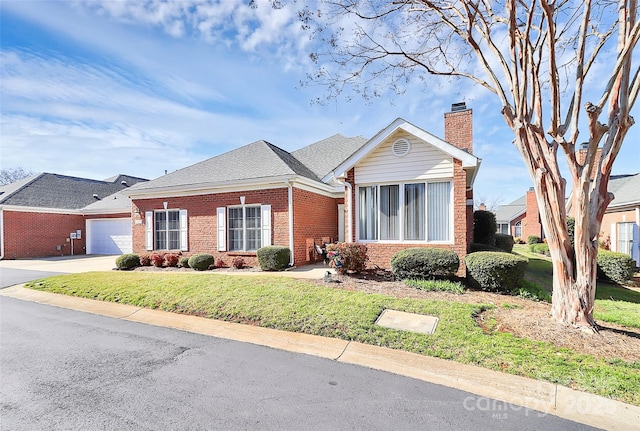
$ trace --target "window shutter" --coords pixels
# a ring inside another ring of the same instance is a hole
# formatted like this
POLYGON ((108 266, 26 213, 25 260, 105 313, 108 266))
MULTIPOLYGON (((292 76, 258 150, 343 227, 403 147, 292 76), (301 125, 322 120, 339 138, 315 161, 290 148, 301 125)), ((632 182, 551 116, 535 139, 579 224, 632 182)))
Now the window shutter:
POLYGON ((180 211, 179 215, 180 227, 180 247, 182 251, 188 251, 188 241, 187 222, 188 218, 187 217, 187 211, 188 210, 184 209, 180 211))
POLYGON ((272 245, 271 236, 271 205, 262 205, 261 210, 262 238, 262 246, 267 246, 272 245))
POLYGON ((226 251, 226 207, 218 207, 217 210, 217 245, 218 251, 226 251))
POLYGON ((145 211, 146 236, 145 234, 146 242, 146 250, 153 250, 153 224, 154 226, 153 217, 153 211, 145 211))

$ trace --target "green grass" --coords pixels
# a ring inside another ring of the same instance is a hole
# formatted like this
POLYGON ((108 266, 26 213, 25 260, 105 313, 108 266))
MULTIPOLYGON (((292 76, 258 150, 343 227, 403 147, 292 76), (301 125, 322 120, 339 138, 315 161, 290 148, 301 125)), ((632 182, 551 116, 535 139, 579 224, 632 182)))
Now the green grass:
POLYGON ((28 287, 41 290, 202 316, 235 322, 250 323, 266 327, 357 341, 476 365, 513 374, 527 376, 618 399, 631 404, 640 405, 640 361, 629 362, 618 359, 606 360, 555 347, 549 343, 517 338, 510 334, 499 332, 489 314, 482 329, 473 318, 486 310, 491 310, 494 305, 395 298, 373 294, 340 290, 288 278, 231 276, 216 274, 154 273, 134 272, 105 272, 56 276, 30 283, 28 287), (373 324, 380 313, 387 308, 436 316, 441 320, 434 335, 428 335, 384 328, 373 324))
MULTIPOLYGON (((613 323, 636 328, 640 328, 640 292, 609 282, 597 280, 594 316, 597 321, 613 323)), ((529 265, 525 276, 525 280, 551 292, 552 288, 552 266, 551 259, 542 255, 529 252, 526 245, 515 245, 513 252, 529 259, 529 265)))
POLYGON ((455 282, 447 280, 416 280, 408 279, 403 281, 407 286, 427 291, 439 291, 460 294, 464 293, 464 285, 459 282, 455 282))

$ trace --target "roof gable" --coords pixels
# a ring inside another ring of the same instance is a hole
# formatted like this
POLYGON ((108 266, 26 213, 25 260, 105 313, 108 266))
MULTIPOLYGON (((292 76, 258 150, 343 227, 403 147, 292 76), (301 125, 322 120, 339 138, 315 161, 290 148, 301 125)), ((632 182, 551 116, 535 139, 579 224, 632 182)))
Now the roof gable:
POLYGON ((614 200, 609 205, 609 207, 613 207, 634 204, 640 204, 640 173, 630 175, 622 175, 614 177, 612 176, 610 180, 608 190, 614 194, 614 200))
POLYGON ((304 147, 291 153, 294 157, 304 164, 319 178, 323 178, 353 154, 367 142, 367 139, 363 137, 346 137, 340 134, 337 134, 330 137, 304 147))
POLYGON ((337 177, 345 176, 347 171, 363 160, 380 145, 386 142, 388 138, 400 131, 407 133, 443 152, 445 154, 461 161, 463 168, 472 170, 472 174, 468 185, 472 184, 476 172, 480 164, 480 159, 439 138, 432 134, 421 129, 401 118, 398 118, 393 122, 370 139, 351 156, 343 162, 324 178, 327 180, 333 175, 337 177))

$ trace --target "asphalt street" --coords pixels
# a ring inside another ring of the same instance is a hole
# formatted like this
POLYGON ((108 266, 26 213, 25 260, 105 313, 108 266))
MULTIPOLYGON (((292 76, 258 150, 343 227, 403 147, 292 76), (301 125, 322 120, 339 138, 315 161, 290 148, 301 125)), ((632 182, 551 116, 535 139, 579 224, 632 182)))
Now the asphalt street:
POLYGON ((30 270, 7 268, 0 268, 0 289, 38 279, 61 274, 61 272, 44 271, 36 270, 30 270))
POLYGON ((316 357, 85 313, 0 296, 0 429, 6 430, 317 430, 390 429, 399 430, 587 430, 591 428, 552 416, 453 389, 379 371, 316 357))

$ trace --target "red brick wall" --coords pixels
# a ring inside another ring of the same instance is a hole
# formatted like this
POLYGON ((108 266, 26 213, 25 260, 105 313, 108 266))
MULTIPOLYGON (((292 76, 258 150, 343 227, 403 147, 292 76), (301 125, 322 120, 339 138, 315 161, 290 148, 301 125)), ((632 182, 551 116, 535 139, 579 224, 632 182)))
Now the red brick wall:
POLYGON ((227 266, 231 265, 233 259, 238 256, 242 257, 247 265, 257 266, 257 259, 255 253, 221 252, 217 251, 217 223, 216 208, 221 207, 236 206, 240 204, 240 196, 245 196, 245 205, 270 204, 272 213, 272 244, 289 247, 288 226, 288 188, 273 189, 190 196, 147 199, 138 199, 133 201, 134 209, 138 208, 141 214, 134 214, 133 223, 133 252, 141 254, 147 253, 145 241, 145 212, 164 209, 163 202, 167 202, 167 209, 186 209, 188 218, 188 251, 181 253, 188 255, 199 253, 208 253, 213 255, 216 260, 221 259, 227 266), (141 220, 141 224, 136 224, 136 220, 141 220))
POLYGON ((472 141, 473 143, 472 132, 472 109, 462 111, 445 113, 444 117, 445 139, 448 143, 452 144, 459 148, 466 150, 471 154, 473 151, 472 141))
POLYGON ((320 246, 324 242, 332 242, 337 241, 338 233, 337 207, 338 199, 320 195, 307 191, 294 188, 293 192, 294 212, 294 261, 296 265, 313 262, 317 260, 314 250, 312 249, 314 242, 320 246))
POLYGON ((85 254, 85 241, 86 237, 85 218, 81 215, 27 212, 3 210, 4 259, 11 259, 71 255, 71 243, 66 241, 72 231, 82 230, 82 239, 73 241, 74 255, 85 254), (60 251, 55 247, 60 246, 60 251))
POLYGON ((534 190, 530 189, 526 194, 526 215, 522 222, 522 238, 526 241, 529 236, 537 236, 542 238, 542 227, 540 220, 539 210, 534 190))

